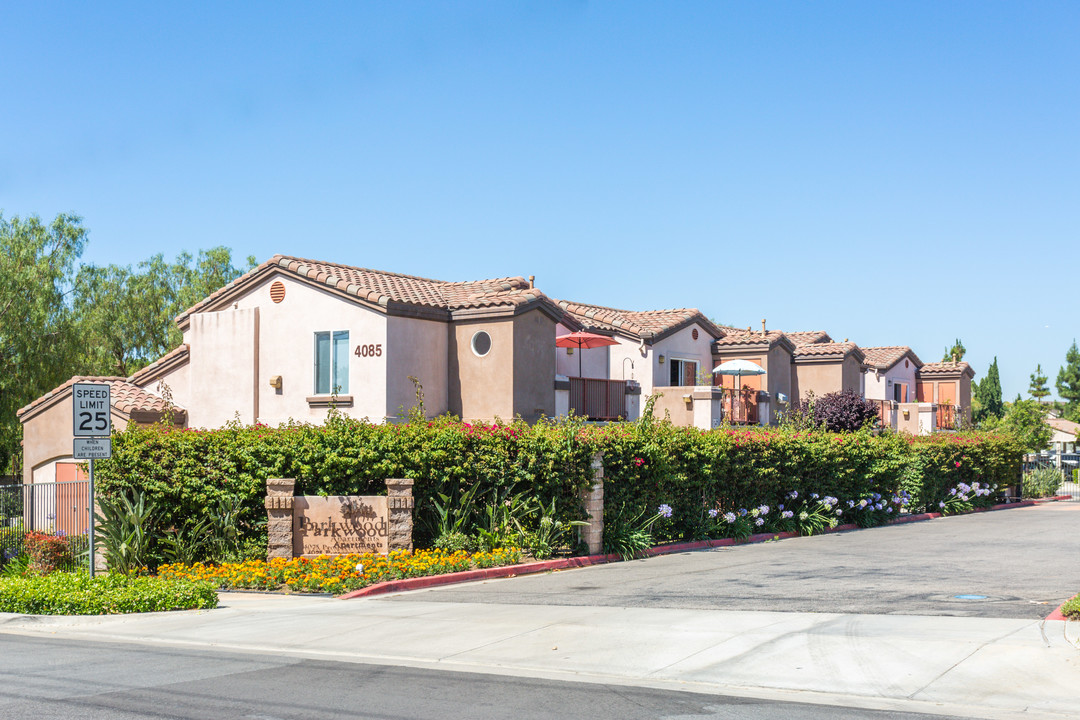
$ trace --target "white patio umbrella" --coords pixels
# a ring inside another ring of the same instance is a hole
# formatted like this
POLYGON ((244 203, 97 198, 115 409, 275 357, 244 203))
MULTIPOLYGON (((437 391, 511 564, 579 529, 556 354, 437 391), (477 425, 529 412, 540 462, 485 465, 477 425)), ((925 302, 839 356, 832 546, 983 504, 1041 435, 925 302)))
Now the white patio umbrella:
POLYGON ((748 360, 737 359, 722 363, 714 368, 713 373, 718 373, 722 375, 732 375, 736 377, 731 398, 731 412, 734 416, 736 406, 742 409, 741 388, 741 375, 762 375, 767 373, 764 368, 748 360))
POLYGON ((714 374, 718 373, 722 375, 732 375, 736 376, 735 389, 739 389, 739 381, 742 375, 761 375, 766 374, 766 370, 752 361, 738 359, 725 362, 717 366, 713 370, 714 374))

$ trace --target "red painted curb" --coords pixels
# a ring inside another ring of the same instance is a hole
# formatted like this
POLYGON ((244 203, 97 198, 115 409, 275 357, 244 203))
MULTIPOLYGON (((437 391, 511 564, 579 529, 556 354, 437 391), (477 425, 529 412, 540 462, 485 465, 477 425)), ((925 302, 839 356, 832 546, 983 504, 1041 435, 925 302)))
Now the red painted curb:
MULTIPOLYGON (((464 571, 448 574, 388 581, 378 583, 338 596, 337 599, 350 599, 394 592, 421 589, 478 580, 495 579, 565 569, 591 566, 621 560, 619 554, 607 554, 566 558, 492 568, 464 571)), ((753 534, 743 542, 728 538, 683 542, 657 546, 645 551, 644 556, 652 557, 679 552, 744 544, 751 544, 796 537, 798 533, 790 532, 753 534)), ((889 521, 888 525, 922 521, 944 517, 941 513, 924 513, 917 515, 911 515, 889 521)), ((1000 510, 1034 505, 1041 501, 1029 500, 1015 503, 996 505, 989 508, 979 508, 974 511, 1000 510)), ((857 524, 845 524, 824 530, 829 533, 860 529, 857 524)), ((1043 502, 1072 498, 1071 496, 1059 496, 1042 500, 1043 502)))
POLYGON ((1068 621, 1069 619, 1061 613, 1064 603, 1057 608, 1047 616, 1043 619, 1046 621, 1068 621))

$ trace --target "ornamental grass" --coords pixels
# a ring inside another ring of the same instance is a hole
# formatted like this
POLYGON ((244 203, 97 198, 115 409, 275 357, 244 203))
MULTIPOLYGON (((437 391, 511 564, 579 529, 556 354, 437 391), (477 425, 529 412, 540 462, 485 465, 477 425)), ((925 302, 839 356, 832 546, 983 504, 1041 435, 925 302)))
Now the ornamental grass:
POLYGON ((251 560, 235 563, 185 565, 181 564, 163 565, 158 568, 158 578, 207 581, 222 589, 245 589, 292 592, 310 592, 340 594, 384 581, 445 574, 479 568, 495 567, 515 564, 521 561, 521 551, 515 548, 504 548, 491 551, 472 554, 462 551, 425 550, 392 552, 387 556, 369 553, 292 559, 251 560))

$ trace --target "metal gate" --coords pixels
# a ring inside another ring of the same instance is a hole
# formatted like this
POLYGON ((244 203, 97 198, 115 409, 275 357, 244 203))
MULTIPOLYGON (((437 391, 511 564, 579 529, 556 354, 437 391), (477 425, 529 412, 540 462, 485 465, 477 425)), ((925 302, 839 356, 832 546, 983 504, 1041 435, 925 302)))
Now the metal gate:
POLYGON ((23 552, 23 540, 28 533, 35 532, 66 537, 76 559, 85 557, 88 546, 89 512, 89 482, 85 479, 8 485, 0 485, 0 566, 23 552))

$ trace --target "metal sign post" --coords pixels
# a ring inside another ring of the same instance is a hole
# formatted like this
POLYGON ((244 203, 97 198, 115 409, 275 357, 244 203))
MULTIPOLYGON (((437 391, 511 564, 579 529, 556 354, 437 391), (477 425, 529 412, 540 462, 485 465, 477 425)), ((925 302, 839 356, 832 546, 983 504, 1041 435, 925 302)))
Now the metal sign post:
POLYGON ((75 383, 72 387, 73 413, 73 458, 88 460, 88 536, 89 570, 91 577, 95 576, 96 555, 94 510, 95 506, 94 475, 94 460, 111 458, 111 386, 107 384, 89 383, 75 383))
POLYGON ((94 492, 94 461, 91 457, 88 461, 88 512, 89 516, 88 527, 88 549, 89 571, 90 577, 94 578, 96 569, 95 554, 96 550, 95 545, 95 529, 94 506, 95 495, 94 492))

